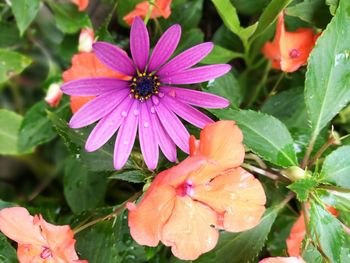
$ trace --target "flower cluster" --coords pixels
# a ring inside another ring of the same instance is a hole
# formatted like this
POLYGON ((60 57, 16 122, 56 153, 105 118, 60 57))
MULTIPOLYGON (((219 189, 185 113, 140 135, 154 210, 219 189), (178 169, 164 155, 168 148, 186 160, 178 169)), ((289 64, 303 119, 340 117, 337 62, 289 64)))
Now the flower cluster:
POLYGON ((142 199, 137 205, 130 203, 126 206, 129 210, 129 225, 132 237, 140 244, 150 246, 157 246, 160 240, 166 245, 172 247, 173 254, 180 259, 193 260, 202 254, 209 251, 215 247, 219 236, 218 230, 222 229, 231 232, 238 232, 250 229, 258 224, 265 209, 265 194, 262 186, 258 180, 251 174, 239 167, 243 161, 245 153, 242 143, 242 133, 233 121, 220 121, 203 128, 198 141, 192 136, 190 142, 190 156, 179 164, 159 174, 152 183, 142 199))

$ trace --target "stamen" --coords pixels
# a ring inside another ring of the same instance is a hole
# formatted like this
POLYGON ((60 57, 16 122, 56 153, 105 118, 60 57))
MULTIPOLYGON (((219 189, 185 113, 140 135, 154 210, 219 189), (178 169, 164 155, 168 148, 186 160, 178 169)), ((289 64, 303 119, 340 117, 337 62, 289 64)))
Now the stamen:
POLYGON ((301 52, 297 49, 294 49, 290 50, 289 54, 290 58, 295 59, 293 58, 298 58, 301 54, 301 52))
POLYGON ((52 254, 51 250, 47 247, 44 246, 42 247, 43 249, 41 253, 40 256, 42 259, 47 259, 52 258, 53 255, 52 254))
POLYGON ((146 74, 146 72, 142 73, 138 73, 137 76, 133 77, 130 84, 130 92, 134 97, 134 98, 139 100, 142 102, 150 98, 153 94, 157 94, 159 93, 158 89, 160 85, 160 83, 157 76, 152 75, 152 73, 146 74))

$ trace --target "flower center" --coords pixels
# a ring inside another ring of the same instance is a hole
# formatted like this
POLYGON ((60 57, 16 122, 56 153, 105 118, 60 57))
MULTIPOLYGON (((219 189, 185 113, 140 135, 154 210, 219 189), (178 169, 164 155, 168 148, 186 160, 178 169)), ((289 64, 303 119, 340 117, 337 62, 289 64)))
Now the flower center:
POLYGON ((290 58, 295 59, 293 58, 298 58, 301 54, 301 52, 297 49, 294 49, 290 50, 289 54, 290 58))
POLYGON ((184 183, 177 187, 176 191, 177 195, 182 197, 187 195, 188 196, 193 196, 194 192, 194 185, 192 181, 190 180, 186 180, 184 183))
POLYGON ((51 250, 47 247, 43 246, 42 249, 43 249, 40 255, 41 258, 43 259, 47 259, 52 258, 53 255, 52 254, 51 250))
POLYGON ((160 85, 159 78, 155 75, 143 73, 139 73, 138 75, 132 78, 130 86, 131 90, 130 90, 133 95, 135 99, 137 99, 141 101, 144 101, 148 99, 154 94, 158 94, 158 89, 160 85))

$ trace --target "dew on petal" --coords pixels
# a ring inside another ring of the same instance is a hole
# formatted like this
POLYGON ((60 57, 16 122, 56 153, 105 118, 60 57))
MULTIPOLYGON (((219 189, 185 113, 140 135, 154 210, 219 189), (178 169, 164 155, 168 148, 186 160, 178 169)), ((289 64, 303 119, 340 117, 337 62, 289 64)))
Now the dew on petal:
POLYGON ((152 96, 152 100, 155 105, 158 105, 159 104, 159 100, 157 96, 152 96))
POLYGON ((152 106, 150 109, 151 113, 155 114, 154 113, 156 112, 154 107, 152 106))
POLYGON ((149 123, 147 122, 145 122, 144 125, 145 128, 148 128, 149 127, 149 123))
POLYGON ((164 97, 164 93, 160 92, 159 92, 158 96, 161 98, 164 97))
POLYGON ((121 114, 121 116, 125 118, 126 116, 127 118, 127 114, 128 115, 126 111, 122 111, 121 114))
POLYGON ((133 112, 133 113, 135 116, 139 115, 139 110, 137 109, 136 108, 133 112))

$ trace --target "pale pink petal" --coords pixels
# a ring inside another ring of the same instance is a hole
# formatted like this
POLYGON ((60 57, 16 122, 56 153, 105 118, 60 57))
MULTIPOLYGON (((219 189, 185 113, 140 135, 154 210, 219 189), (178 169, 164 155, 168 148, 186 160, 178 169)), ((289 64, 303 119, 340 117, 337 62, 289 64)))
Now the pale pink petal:
POLYGON ((21 244, 30 244, 39 246, 46 245, 45 239, 41 236, 41 232, 39 226, 35 225, 33 221, 34 221, 34 217, 30 215, 26 209, 22 207, 13 207, 9 208, 5 208, 0 211, 0 231, 9 238, 21 244))
POLYGON ((193 200, 187 196, 183 197, 177 197, 175 200, 175 205, 172 214, 167 222, 164 226, 162 232, 161 240, 166 246, 170 246, 173 254, 180 259, 185 260, 195 260, 202 254, 211 250, 216 246, 219 235, 218 231, 213 226, 216 224, 217 216, 215 212, 206 206, 193 200))
POLYGON ((300 257, 268 257, 270 258, 266 258, 258 262, 261 263, 305 263, 305 261, 300 257))

